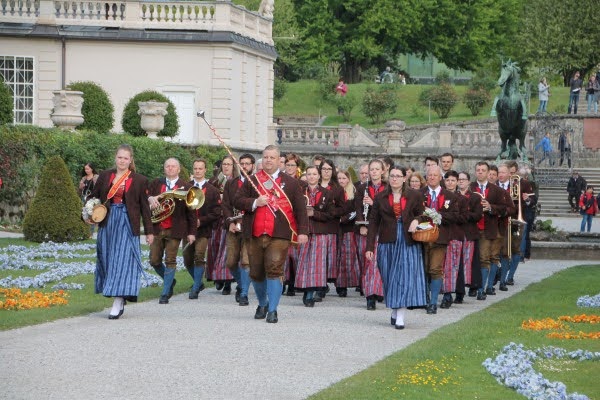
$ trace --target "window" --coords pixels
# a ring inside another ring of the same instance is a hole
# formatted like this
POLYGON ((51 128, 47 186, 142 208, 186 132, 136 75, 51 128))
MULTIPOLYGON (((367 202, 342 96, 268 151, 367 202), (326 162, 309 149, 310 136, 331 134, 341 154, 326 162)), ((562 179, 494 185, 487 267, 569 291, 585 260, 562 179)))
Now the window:
POLYGON ((14 100, 13 107, 15 124, 33 124, 34 118, 34 64, 33 57, 0 56, 0 75, 11 90, 14 100))

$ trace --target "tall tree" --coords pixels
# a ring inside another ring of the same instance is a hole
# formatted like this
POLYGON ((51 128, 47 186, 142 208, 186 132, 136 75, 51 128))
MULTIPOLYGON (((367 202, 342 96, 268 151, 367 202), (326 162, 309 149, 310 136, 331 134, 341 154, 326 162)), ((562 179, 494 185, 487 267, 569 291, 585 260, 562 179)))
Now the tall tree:
POLYGON ((600 62, 600 53, 597 48, 600 38, 600 24, 598 20, 599 10, 597 0, 527 0, 522 9, 522 23, 516 48, 520 50, 521 57, 529 63, 538 66, 549 67, 562 74, 565 85, 576 70, 580 70, 584 76, 600 62))

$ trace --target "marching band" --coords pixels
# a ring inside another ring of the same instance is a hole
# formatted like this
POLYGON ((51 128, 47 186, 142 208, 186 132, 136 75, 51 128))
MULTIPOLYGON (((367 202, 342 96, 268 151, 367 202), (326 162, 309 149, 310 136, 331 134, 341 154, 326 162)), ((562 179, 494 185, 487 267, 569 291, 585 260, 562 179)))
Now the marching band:
POLYGON ((396 329, 405 329, 404 309, 424 309, 430 315, 464 302, 467 295, 482 301, 494 293, 498 281, 503 292, 512 284, 519 259, 524 222, 521 217, 524 208, 534 206, 536 201, 531 184, 517 174, 518 166, 513 160, 496 166, 497 174, 490 176, 491 166, 485 161, 477 162, 473 181, 469 172, 452 170, 454 157, 448 153, 426 159, 423 173, 397 165, 388 157, 358 166, 358 175, 354 177, 348 170, 337 170, 332 160, 317 155, 306 169, 302 171, 303 162, 297 154, 281 154, 278 147, 270 145, 263 150, 260 171, 254 156, 246 152, 237 159, 230 153, 220 163, 220 169, 213 180, 206 179, 207 161, 194 159, 191 181, 179 180, 180 164, 175 158, 165 160, 165 176, 148 184, 149 204, 152 214, 154 241, 151 246, 150 263, 165 282, 159 304, 167 304, 175 286, 175 258, 179 248, 183 247, 184 264, 193 280, 188 299, 197 299, 204 288, 204 279, 212 280, 224 296, 231 293, 231 283, 236 282, 235 301, 240 306, 250 305, 248 292, 252 283, 258 302, 254 318, 278 323, 277 309, 281 295, 294 296, 296 291, 303 292, 302 304, 310 308, 323 301, 333 284, 339 297, 344 298, 353 287, 366 299, 366 310, 375 310, 379 301, 392 310, 391 321, 396 329), (416 232, 432 229, 429 239, 419 239, 416 232))

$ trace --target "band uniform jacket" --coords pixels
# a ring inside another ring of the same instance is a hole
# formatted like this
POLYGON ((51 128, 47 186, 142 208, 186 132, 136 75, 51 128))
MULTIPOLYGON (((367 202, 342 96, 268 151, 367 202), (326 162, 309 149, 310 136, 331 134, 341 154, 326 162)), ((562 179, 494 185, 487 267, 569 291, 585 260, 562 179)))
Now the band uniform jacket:
MULTIPOLYGON (((172 220, 172 224, 170 237, 178 239, 182 239, 187 236, 196 234, 196 225, 195 212, 187 207, 185 201, 176 199, 174 212, 171 214, 172 220)), ((149 186, 149 196, 158 196, 161 192, 162 186, 166 184, 166 178, 162 177, 152 181, 149 186)), ((176 189, 188 191, 191 187, 191 184, 178 179, 176 189)), ((153 231, 155 235, 161 232, 160 222, 153 224, 153 231)))
MULTIPOLYGON (((507 203, 504 190, 497 186, 488 182, 486 189, 487 190, 486 199, 490 204, 491 210, 483 213, 484 221, 484 230, 483 230, 485 239, 489 240, 493 240, 497 238, 499 234, 498 227, 498 218, 501 216, 506 215, 507 210, 510 206, 510 202, 507 203)), ((479 186, 477 182, 472 182, 470 188, 472 192, 479 192, 479 186)), ((479 195, 474 195, 479 197, 479 195)))
MULTIPOLYGON (((278 176, 280 179, 280 186, 287 197, 290 200, 296 222, 297 235, 308 235, 308 219, 306 211, 306 200, 298 180, 280 171, 278 176)), ((242 232, 244 238, 250 239, 252 236, 255 213, 252 208, 255 199, 260 196, 250 183, 250 179, 258 187, 257 179, 254 175, 245 181, 241 188, 237 191, 234 200, 234 206, 238 209, 245 212, 242 221, 242 232)), ((273 238, 277 238, 291 240, 292 236, 292 230, 286 218, 281 210, 275 210, 275 216, 273 238)))
MULTIPOLYGON (((374 251, 375 241, 378 235, 378 243, 394 243, 397 239, 397 220, 392 206, 389 199, 390 194, 392 194, 391 190, 387 189, 377 195, 373 204, 373 208, 369 214, 369 228, 367 236, 367 242, 366 251, 374 251)), ((401 212, 405 240, 407 244, 412 245, 416 243, 412 240, 412 236, 408 231, 411 222, 416 219, 420 222, 426 221, 423 215, 424 207, 421 193, 408 187, 402 194, 402 199, 406 199, 406 203, 401 212)))
MULTIPOLYGON (((354 202, 356 214, 355 221, 362 221, 369 220, 369 216, 372 211, 372 206, 370 206, 366 217, 366 219, 364 215, 364 208, 363 199, 366 192, 370 198, 374 200, 377 194, 385 191, 387 184, 383 181, 382 181, 377 193, 372 194, 370 188, 374 188, 372 184, 372 181, 368 181, 368 189, 365 183, 359 185, 355 194, 354 198, 354 202)), ((359 232, 360 227, 366 225, 357 225, 355 232, 359 232)))
MULTIPOLYGON (((197 227, 195 235, 198 237, 210 238, 213 228, 214 223, 220 218, 221 214, 220 195, 218 189, 216 188, 207 181, 206 181, 201 189, 204 193, 205 200, 203 206, 196 210, 192 210, 192 213, 194 213, 195 223, 197 227)), ((193 181, 191 181, 189 186, 193 185, 193 181)))
MULTIPOLYGON (((506 237, 508 232, 509 217, 515 219, 517 218, 517 214, 518 210, 514 203, 514 201, 511 196, 510 189, 505 189, 501 188, 504 192, 505 197, 505 201, 507 205, 506 211, 501 215, 499 217, 499 232, 501 236, 506 237)), ((500 185, 500 182, 497 183, 500 185)))
MULTIPOLYGON (((224 187, 222 201, 221 205, 223 220, 223 229, 229 230, 230 218, 234 217, 234 199, 237 192, 241 187, 241 183, 243 184, 241 176, 231 179, 226 183, 224 187)), ((237 221, 241 223, 243 221, 239 220, 237 221)))
POLYGON ((474 194, 469 190, 468 190, 465 195, 460 194, 458 195, 465 199, 467 207, 465 212, 461 208, 461 219, 464 221, 463 226, 464 235, 466 240, 473 241, 479 239, 479 230, 476 223, 483 217, 483 208, 481 204, 481 196, 474 194))
MULTIPOLYGON (((339 226, 339 219, 336 219, 334 215, 336 214, 333 192, 320 186, 317 186, 316 203, 313 207, 313 217, 308 217, 309 225, 309 234, 324 234, 337 233, 339 226)), ((308 186, 305 193, 308 198, 304 199, 308 202, 310 198, 310 189, 308 186)))
MULTIPOLYGON (((438 240, 434 243, 446 245, 454 237, 451 237, 451 225, 455 224, 459 222, 459 216, 458 199, 457 195, 442 187, 439 194, 437 197, 437 201, 438 205, 437 210, 442 218, 441 224, 439 226, 439 235, 438 240)), ((421 191, 423 197, 422 200, 426 207, 429 202, 429 187, 425 186, 421 191)))
MULTIPOLYGON (((123 202, 126 206, 128 216, 134 236, 140 236, 140 216, 142 216, 142 222, 144 226, 144 233, 149 234, 153 233, 151 218, 151 212, 149 207, 147 190, 148 184, 147 178, 143 175, 132 172, 125 183, 126 185, 126 190, 123 197, 123 202), (128 180, 131 180, 131 184, 127 185, 128 180)), ((116 173, 116 169, 112 169, 103 172, 100 174, 92 192, 88 198, 98 198, 103 205, 106 202, 109 190, 112 186, 111 175, 116 173)), ((105 218, 98 226, 105 227, 108 220, 108 214, 105 218)), ((108 213, 110 212, 110 205, 106 204, 108 213)))

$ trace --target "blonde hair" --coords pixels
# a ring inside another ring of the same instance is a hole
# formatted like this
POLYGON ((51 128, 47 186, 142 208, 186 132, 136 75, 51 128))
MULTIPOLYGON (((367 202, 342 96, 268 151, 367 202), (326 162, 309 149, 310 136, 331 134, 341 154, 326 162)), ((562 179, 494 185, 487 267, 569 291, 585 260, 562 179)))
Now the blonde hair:
POLYGON ((338 174, 343 173, 348 179, 348 183, 345 188, 344 186, 343 188, 346 194, 347 199, 350 200, 354 199, 354 195, 356 191, 356 189, 352 181, 349 171, 345 170, 338 170, 338 174))

